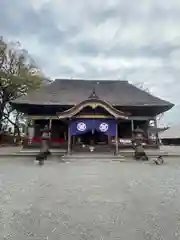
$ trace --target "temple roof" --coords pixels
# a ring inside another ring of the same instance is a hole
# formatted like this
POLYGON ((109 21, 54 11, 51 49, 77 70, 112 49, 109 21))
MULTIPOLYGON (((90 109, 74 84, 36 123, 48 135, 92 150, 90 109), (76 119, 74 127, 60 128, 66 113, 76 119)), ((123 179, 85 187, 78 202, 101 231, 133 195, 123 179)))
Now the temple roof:
POLYGON ((173 107, 173 104, 167 101, 165 101, 150 94, 125 81, 118 81, 110 80, 112 81, 102 80, 97 81, 93 80, 84 80, 58 79, 46 86, 45 86, 40 89, 30 93, 15 100, 11 103, 18 104, 45 105, 74 105, 78 104, 82 101, 86 100, 92 93, 94 88, 98 97, 114 106, 163 106, 169 108, 173 107))

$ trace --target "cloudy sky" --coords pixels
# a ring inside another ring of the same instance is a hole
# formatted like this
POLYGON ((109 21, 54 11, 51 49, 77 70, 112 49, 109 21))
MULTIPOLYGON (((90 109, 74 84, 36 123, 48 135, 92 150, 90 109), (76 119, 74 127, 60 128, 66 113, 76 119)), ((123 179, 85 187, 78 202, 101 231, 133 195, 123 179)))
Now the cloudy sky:
POLYGON ((46 75, 52 78, 73 78, 96 79, 118 79, 127 80, 135 84, 139 84, 144 83, 145 88, 149 88, 152 93, 160 97, 175 103, 176 107, 165 116, 165 123, 175 124, 179 122, 180 112, 180 31, 180 0, 62 0, 0 0, 0 34, 7 40, 19 40, 33 57, 46 75))

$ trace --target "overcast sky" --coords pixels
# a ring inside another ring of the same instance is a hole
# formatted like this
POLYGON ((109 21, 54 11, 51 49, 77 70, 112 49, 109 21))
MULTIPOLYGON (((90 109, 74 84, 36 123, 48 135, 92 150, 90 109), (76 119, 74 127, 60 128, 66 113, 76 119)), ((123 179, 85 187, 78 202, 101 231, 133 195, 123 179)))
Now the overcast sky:
POLYGON ((166 115, 165 122, 173 124, 180 123, 180 79, 180 0, 0 0, 0 34, 7 40, 19 40, 36 61, 45 74, 49 77, 54 78, 73 78, 96 79, 118 79, 127 80, 135 84, 144 83, 145 87, 149 88, 152 93, 160 97, 175 103, 176 107, 166 115))

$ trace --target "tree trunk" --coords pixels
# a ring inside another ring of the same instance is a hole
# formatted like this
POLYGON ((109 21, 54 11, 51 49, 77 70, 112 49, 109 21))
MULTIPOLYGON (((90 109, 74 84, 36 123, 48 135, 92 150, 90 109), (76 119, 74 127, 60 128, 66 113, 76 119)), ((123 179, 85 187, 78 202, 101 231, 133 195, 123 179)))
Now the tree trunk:
POLYGON ((2 119, 3 117, 1 111, 0 114, 0 134, 2 130, 2 119))
POLYGON ((0 144, 2 141, 3 127, 2 120, 3 122, 3 112, 1 111, 2 107, 0 110, 0 144))
POLYGON ((1 134, 2 130, 3 125, 2 124, 4 113, 6 103, 2 100, 2 103, 0 103, 0 132, 1 134))
POLYGON ((10 120, 8 115, 7 114, 3 114, 3 117, 9 121, 14 127, 15 128, 15 132, 17 132, 17 136, 18 134, 16 141, 17 142, 19 142, 21 136, 20 135, 20 130, 18 124, 17 124, 10 120))
POLYGON ((1 110, 2 108, 0 110, 0 137, 3 129, 3 125, 2 123, 3 119, 3 111, 1 110))

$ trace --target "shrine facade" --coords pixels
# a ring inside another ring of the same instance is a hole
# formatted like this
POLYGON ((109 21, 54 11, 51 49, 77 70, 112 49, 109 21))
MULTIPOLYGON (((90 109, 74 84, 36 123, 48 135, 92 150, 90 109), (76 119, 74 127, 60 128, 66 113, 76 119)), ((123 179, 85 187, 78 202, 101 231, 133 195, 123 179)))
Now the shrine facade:
POLYGON ((133 136, 139 131, 143 136, 144 145, 148 147, 158 147, 158 134, 149 130, 157 127, 156 118, 158 115, 172 108, 173 104, 153 96, 146 92, 125 81, 100 81, 58 79, 50 84, 26 96, 21 97, 11 102, 12 106, 26 115, 28 122, 26 135, 24 143, 24 147, 40 147, 42 130, 47 124, 50 130, 51 141, 50 139, 51 148, 60 148, 69 152, 76 151, 92 147, 93 150, 98 149, 102 151, 108 151, 112 150, 116 152, 125 147, 132 147, 133 136))

